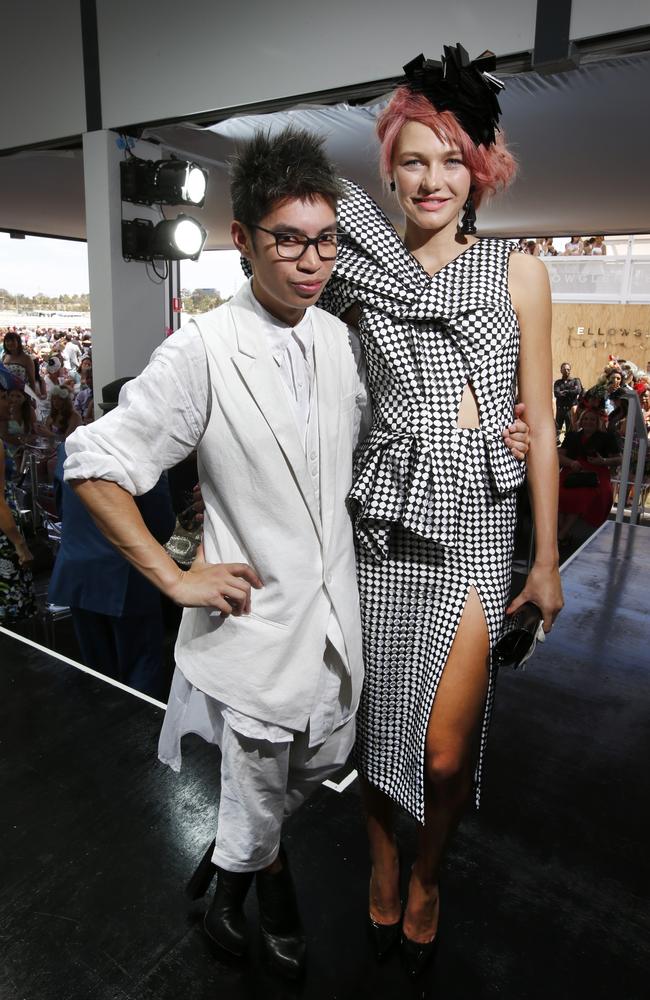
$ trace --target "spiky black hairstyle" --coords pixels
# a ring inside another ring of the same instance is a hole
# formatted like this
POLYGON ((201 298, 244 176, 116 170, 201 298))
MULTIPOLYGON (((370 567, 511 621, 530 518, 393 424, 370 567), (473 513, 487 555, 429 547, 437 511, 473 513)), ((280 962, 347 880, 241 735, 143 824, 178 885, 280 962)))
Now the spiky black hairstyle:
POLYGON ((334 168, 323 151, 324 139, 306 131, 291 126, 274 136, 262 131, 256 133, 253 139, 238 149, 230 167, 230 188, 234 219, 246 225, 255 225, 270 212, 276 202, 289 198, 308 200, 322 196, 335 207, 337 200, 346 194, 334 168))

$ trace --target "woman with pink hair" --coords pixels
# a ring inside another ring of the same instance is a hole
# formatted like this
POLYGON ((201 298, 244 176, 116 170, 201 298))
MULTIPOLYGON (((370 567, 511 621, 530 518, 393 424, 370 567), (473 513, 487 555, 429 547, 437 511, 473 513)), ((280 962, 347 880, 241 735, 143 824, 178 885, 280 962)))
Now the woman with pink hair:
POLYGON ((551 398, 550 297, 546 268, 536 257, 514 253, 516 241, 476 238, 475 213, 487 196, 512 181, 516 165, 497 129, 501 83, 492 76, 494 58, 488 53, 472 64, 461 46, 446 49, 442 65, 418 58, 405 67, 407 78, 378 118, 382 172, 406 217, 403 240, 370 197, 352 182, 338 208, 342 237, 334 276, 320 303, 356 324, 364 350, 373 409, 373 428, 358 450, 349 502, 355 530, 367 676, 358 717, 356 757, 362 781, 371 851, 370 922, 380 958, 399 940, 407 972, 417 976, 435 951, 439 909, 438 878, 443 856, 474 782, 477 796, 495 682, 491 650, 504 629, 505 617, 529 600, 540 607, 547 632, 562 605, 556 536, 558 472, 551 398), (531 429, 527 474, 535 521, 536 558, 522 594, 508 607, 515 514, 515 491, 524 478, 523 468, 507 447, 501 429, 513 420, 517 381, 531 429), (416 853, 404 913, 399 894, 399 855, 391 820, 395 802, 420 821, 416 853))

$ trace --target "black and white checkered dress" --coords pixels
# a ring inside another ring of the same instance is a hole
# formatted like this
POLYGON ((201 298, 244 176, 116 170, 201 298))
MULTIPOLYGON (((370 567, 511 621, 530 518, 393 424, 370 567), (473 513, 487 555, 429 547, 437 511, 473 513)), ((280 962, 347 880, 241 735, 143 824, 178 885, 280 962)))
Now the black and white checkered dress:
MULTIPOLYGON (((359 331, 366 358, 373 409, 373 429, 358 450, 349 505, 355 528, 363 626, 366 678, 358 720, 357 763, 363 774, 422 822, 424 818, 424 756, 426 732, 434 698, 471 586, 481 598, 492 646, 502 631, 510 581, 516 487, 523 483, 524 469, 504 444, 500 431, 513 419, 519 329, 508 291, 508 261, 516 243, 497 239, 481 239, 431 277, 409 253, 380 209, 361 188, 349 183, 349 197, 339 204, 339 225, 346 234, 333 278, 319 304, 339 314, 355 301, 360 307, 359 331), (466 383, 471 382, 482 422, 479 429, 458 429, 457 416, 466 383)), ((476 779, 477 797, 494 689, 494 674, 491 669, 476 779)))

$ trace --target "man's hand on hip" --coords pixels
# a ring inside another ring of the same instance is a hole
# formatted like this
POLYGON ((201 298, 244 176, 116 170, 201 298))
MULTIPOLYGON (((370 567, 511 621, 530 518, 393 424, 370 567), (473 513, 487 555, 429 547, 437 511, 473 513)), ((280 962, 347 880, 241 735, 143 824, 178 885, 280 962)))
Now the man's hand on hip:
POLYGON ((228 563, 208 564, 205 559, 202 545, 200 545, 191 568, 185 572, 181 571, 177 582, 168 595, 174 602, 184 607, 206 607, 218 609, 223 615, 237 615, 248 614, 251 609, 251 588, 262 589, 263 583, 255 572, 247 563, 228 563))

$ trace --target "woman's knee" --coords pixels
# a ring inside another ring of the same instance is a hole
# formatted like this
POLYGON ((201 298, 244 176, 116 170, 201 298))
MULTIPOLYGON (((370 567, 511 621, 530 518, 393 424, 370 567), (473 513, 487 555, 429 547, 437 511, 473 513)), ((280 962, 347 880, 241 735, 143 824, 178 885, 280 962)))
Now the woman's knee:
POLYGON ((471 780, 471 766, 468 754, 465 749, 460 747, 441 750, 432 750, 427 753, 425 759, 425 777, 428 783, 439 789, 465 791, 471 780))

